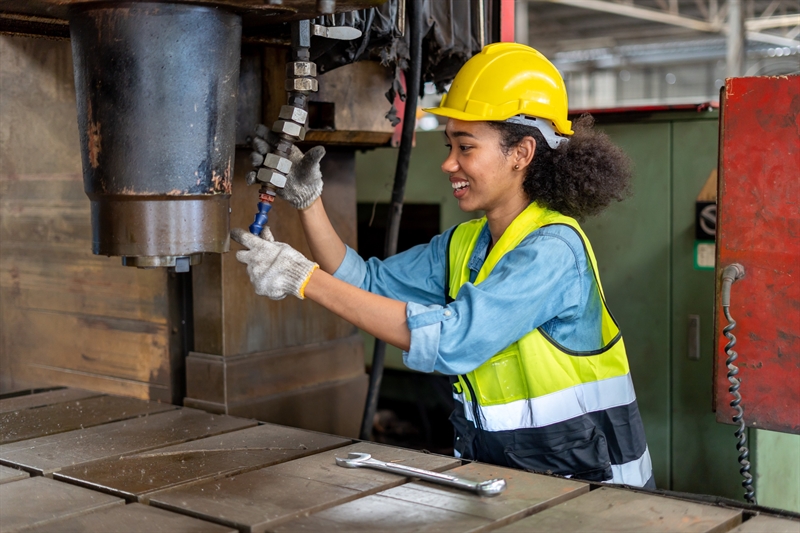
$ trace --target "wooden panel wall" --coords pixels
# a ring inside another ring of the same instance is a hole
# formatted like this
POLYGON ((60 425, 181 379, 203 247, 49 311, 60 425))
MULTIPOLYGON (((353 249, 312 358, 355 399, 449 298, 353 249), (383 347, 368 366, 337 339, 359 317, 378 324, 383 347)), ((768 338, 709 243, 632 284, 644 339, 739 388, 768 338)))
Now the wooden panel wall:
POLYGON ((0 391, 41 384, 67 385, 143 398, 173 401, 174 386, 170 358, 171 333, 168 272, 164 269, 144 270, 122 267, 119 259, 92 255, 89 201, 83 191, 70 42, 0 36, 0 391))
POLYGON ((391 106, 384 94, 393 84, 393 71, 374 61, 361 61, 335 69, 319 75, 319 91, 310 95, 310 101, 333 103, 334 109, 333 118, 335 131, 319 130, 312 130, 307 133, 306 140, 330 145, 335 144, 388 145, 395 129, 385 117, 391 106))

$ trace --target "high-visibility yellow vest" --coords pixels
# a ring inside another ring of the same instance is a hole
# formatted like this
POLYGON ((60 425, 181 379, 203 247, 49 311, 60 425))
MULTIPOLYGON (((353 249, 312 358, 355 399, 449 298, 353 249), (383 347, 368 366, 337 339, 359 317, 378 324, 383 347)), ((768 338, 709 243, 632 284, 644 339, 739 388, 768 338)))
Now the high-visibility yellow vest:
MULTIPOLYGON (((590 426, 602 412, 630 412, 631 419, 602 415, 606 438, 601 439, 608 447, 612 482, 642 486, 651 479, 652 469, 620 329, 607 308, 594 254, 587 238, 574 219, 532 203, 513 221, 490 251, 473 283, 477 285, 487 278, 500 260, 530 234, 542 227, 559 224, 569 226, 580 236, 595 279, 602 302, 601 320, 602 348, 592 351, 573 351, 559 344, 540 327, 513 342, 476 369, 461 377, 454 385, 456 397, 464 406, 463 416, 482 432, 489 432, 486 441, 501 445, 510 442, 505 435, 519 430, 529 438, 547 440, 547 435, 562 434, 560 427, 567 428, 582 416, 590 426)), ((449 297, 455 300, 462 285, 470 281, 469 262, 486 221, 486 217, 459 225, 453 232, 449 246, 449 297)))

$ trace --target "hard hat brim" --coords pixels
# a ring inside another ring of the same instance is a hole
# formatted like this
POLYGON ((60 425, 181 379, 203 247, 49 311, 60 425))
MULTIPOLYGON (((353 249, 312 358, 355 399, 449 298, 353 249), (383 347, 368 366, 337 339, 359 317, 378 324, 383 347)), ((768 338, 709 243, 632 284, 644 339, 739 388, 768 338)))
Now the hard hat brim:
MULTIPOLYGON (((472 122, 483 121, 488 121, 503 122, 514 116, 493 118, 489 119, 481 116, 472 114, 446 107, 437 107, 435 108, 423 108, 423 111, 435 115, 453 119, 472 122)), ((566 136, 570 136, 574 134, 570 121, 559 121, 552 119, 547 119, 553 121, 557 125, 559 133, 566 136)))
MULTIPOLYGON (((477 115, 470 114, 465 112, 445 107, 436 107, 434 108, 423 108, 423 111, 435 115, 460 120, 473 122, 476 121, 487 121, 487 118, 477 115)), ((498 119, 501 121, 506 119, 498 119)))

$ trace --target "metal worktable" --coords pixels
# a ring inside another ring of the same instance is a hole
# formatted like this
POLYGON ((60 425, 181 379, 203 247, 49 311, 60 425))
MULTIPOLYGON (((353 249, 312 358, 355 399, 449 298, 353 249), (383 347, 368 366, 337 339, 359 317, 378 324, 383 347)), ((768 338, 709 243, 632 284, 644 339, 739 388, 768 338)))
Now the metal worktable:
POLYGON ((281 531, 554 531, 561 531, 800 532, 800 521, 772 515, 756 508, 704 503, 624 488, 606 486, 529 473, 403 449, 169 405, 67 389, 0 400, 0 531, 172 532, 281 531), (369 453, 379 459, 435 471, 445 471, 476 480, 504 477, 509 485, 502 495, 489 499, 375 470, 340 468, 333 461, 352 451, 369 453))

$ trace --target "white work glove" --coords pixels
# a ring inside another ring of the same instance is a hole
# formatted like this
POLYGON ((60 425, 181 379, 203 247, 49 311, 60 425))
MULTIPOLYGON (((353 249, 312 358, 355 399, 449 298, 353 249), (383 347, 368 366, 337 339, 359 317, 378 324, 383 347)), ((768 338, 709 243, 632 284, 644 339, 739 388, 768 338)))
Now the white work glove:
MULTIPOLYGON (((321 146, 312 147, 305 155, 299 148, 293 145, 289 158, 293 165, 287 176, 287 182, 284 188, 278 191, 278 195, 288 202, 297 209, 306 209, 320 196, 323 188, 322 177, 319 162, 325 154, 325 149, 321 146)), ((251 163, 256 170, 249 172, 246 178, 247 184, 253 184, 256 180, 257 170, 262 164, 267 153, 271 151, 278 142, 277 136, 262 125, 256 127, 256 134, 251 143, 254 150, 251 154, 251 163)))
POLYGON ((304 290, 311 275, 319 266, 285 243, 275 241, 268 226, 263 229, 261 237, 256 236, 243 229, 237 228, 232 230, 231 235, 232 239, 248 249, 236 252, 237 260, 247 265, 248 274, 257 294, 275 300, 280 300, 291 294, 301 299, 305 299, 304 290))

